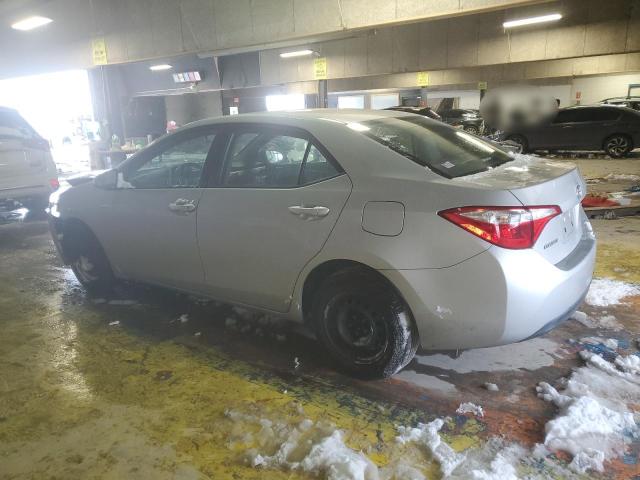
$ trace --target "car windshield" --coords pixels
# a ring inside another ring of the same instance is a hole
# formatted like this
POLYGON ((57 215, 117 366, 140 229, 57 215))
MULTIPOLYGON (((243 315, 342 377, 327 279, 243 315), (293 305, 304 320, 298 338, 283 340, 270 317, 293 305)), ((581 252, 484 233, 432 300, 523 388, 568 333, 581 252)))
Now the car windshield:
POLYGON ((349 125, 353 130, 363 134, 390 149, 446 178, 455 178, 485 171, 513 160, 510 155, 475 136, 424 117, 403 116, 399 117, 382 118, 349 125))

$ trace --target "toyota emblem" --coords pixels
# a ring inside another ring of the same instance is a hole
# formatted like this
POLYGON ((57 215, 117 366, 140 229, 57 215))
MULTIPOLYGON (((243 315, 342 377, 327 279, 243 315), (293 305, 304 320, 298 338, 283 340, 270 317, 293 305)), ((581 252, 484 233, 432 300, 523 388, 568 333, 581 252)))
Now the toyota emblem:
POLYGON ((579 198, 581 198, 583 194, 583 192, 582 188, 580 184, 579 184, 577 185, 576 186, 576 196, 579 198))

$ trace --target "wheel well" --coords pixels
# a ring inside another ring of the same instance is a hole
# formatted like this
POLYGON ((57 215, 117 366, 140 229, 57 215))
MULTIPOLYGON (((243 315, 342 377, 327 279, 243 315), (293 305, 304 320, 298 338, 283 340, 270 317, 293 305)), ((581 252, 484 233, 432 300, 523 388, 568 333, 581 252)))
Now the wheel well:
POLYGON ((79 235, 84 235, 89 236, 94 239, 96 238, 91 229, 82 221, 75 218, 60 220, 56 221, 55 230, 58 235, 62 235, 60 242, 62 256, 65 263, 69 263, 76 257, 79 244, 78 242, 72 241, 79 235))
POLYGON ((304 321, 308 322, 310 318, 309 314, 312 307, 315 294, 322 283, 327 277, 339 271, 351 268, 359 268, 365 270, 372 275, 380 279, 394 289, 399 296, 403 298, 401 294, 393 284, 381 273, 365 264, 356 261, 339 259, 341 260, 330 260, 315 267, 309 274, 305 280, 302 292, 302 308, 304 321))

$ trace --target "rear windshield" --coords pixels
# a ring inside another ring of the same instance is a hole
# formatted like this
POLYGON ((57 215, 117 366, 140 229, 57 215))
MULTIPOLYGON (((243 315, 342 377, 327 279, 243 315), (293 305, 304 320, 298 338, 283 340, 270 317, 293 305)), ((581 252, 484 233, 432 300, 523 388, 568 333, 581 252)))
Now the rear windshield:
POLYGON ((16 112, 11 110, 0 110, 0 138, 4 137, 7 138, 15 137, 22 138, 32 138, 39 137, 33 128, 16 112))
POLYGON ((392 150, 446 178, 453 178, 482 172, 513 160, 510 155, 477 137, 439 122, 421 117, 405 116, 376 119, 362 122, 352 128, 392 150))

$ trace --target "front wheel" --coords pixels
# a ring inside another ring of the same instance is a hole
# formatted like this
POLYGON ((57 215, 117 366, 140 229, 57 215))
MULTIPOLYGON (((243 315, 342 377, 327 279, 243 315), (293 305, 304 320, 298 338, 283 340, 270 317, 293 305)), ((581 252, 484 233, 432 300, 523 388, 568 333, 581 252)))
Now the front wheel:
POLYGON ((464 126, 463 129, 464 130, 469 133, 476 135, 478 135, 480 132, 478 127, 474 125, 467 125, 469 126, 464 126))
POLYGON ((89 229, 78 226, 65 230, 62 242, 70 265, 76 277, 79 281, 90 293, 99 294, 108 294, 112 289, 115 283, 115 278, 106 255, 97 239, 89 229))
POLYGON ((605 140, 604 145, 604 149, 606 153, 612 157, 617 158, 621 158, 626 156, 630 153, 633 148, 632 142, 627 136, 618 134, 617 135, 613 135, 605 140))
POLYGON ((361 268, 351 268, 330 275, 322 284, 314 299, 312 310, 313 320, 318 336, 342 368, 356 377, 366 379, 386 378, 399 371, 413 358, 418 346, 418 335, 410 310, 396 291, 383 279, 361 268))

